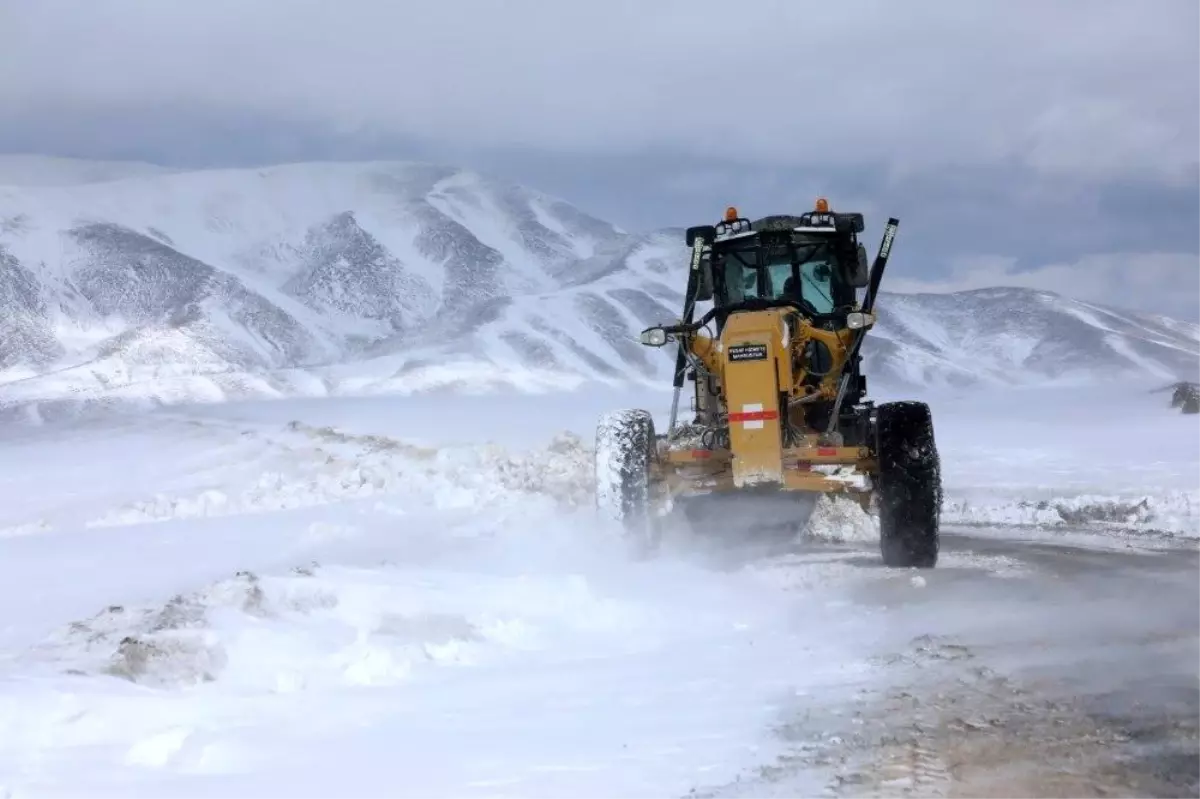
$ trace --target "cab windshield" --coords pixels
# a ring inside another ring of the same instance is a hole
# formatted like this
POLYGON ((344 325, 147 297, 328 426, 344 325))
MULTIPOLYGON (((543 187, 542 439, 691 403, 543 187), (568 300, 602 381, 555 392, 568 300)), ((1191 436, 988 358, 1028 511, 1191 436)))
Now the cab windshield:
POLYGON ((834 309, 832 281, 834 270, 831 254, 825 246, 799 246, 795 252, 800 263, 794 267, 786 247, 771 251, 755 248, 728 251, 717 256, 719 282, 723 282, 723 287, 717 286, 724 305, 736 304, 749 299, 778 299, 786 297, 802 302, 817 314, 830 314, 834 309))

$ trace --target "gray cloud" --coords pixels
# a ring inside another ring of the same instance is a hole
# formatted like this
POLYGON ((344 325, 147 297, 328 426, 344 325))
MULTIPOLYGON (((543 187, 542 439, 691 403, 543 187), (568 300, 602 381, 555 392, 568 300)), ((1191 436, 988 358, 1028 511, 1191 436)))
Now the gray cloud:
POLYGON ((785 0, 734 3, 711 0, 598 0, 443 3, 376 0, 176 0, 172 2, 41 0, 4 9, 4 57, 0 61, 0 108, 14 122, 30 116, 113 108, 202 107, 232 114, 247 110, 349 133, 410 137, 450 147, 508 146, 573 152, 626 153, 652 149, 752 162, 835 167, 880 163, 899 181, 919 172, 982 167, 1020 168, 1048 179, 1139 179, 1186 186, 1196 178, 1200 58, 1195 35, 1200 16, 1195 0, 1157 0, 1152 4, 1034 0, 799 3, 785 0))
POLYGON ((601 0, 417 3, 380 0, 201 0, 0 2, 0 151, 137 159, 182 166, 222 166, 330 159, 411 158, 468 166, 555 193, 635 231, 709 221, 731 202, 751 216, 808 207, 817 194, 867 214, 870 238, 891 213, 903 220, 889 287, 931 291, 999 284, 1032 286, 1132 308, 1200 319, 1200 156, 1200 5, 1193 0, 1156 0, 1152 5, 1099 0, 844 1, 836 3, 601 0))

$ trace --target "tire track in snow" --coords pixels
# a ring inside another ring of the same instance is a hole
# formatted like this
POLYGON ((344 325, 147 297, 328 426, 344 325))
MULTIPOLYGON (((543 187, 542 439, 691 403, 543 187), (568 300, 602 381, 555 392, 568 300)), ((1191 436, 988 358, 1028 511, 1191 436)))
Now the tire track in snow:
POLYGON ((837 704, 817 699, 796 712, 798 717, 777 727, 776 734, 788 743, 788 751, 778 761, 728 786, 689 794, 694 797, 770 796, 803 774, 825 774, 821 795, 843 799, 874 796, 936 797, 965 796, 1108 795, 1118 784, 1127 790, 1136 783, 1104 772, 1103 761, 1110 745, 1122 741, 1120 733, 1098 727, 1095 720, 1068 702, 1039 698, 1034 687, 1020 685, 975 662, 975 654, 967 647, 927 635, 914 640, 908 651, 879 660, 888 671, 891 688, 865 687, 849 703, 837 704))
MULTIPOLYGON (((984 663, 979 650, 942 635, 923 635, 913 639, 906 650, 877 659, 887 675, 887 685, 867 685, 848 703, 820 697, 796 705, 789 720, 777 727, 777 735, 788 743, 788 751, 775 763, 747 775, 745 779, 690 797, 775 796, 815 774, 825 774, 821 788, 795 791, 796 795, 943 797, 1027 796, 1194 795, 1198 786, 1195 755, 1200 751, 1200 731, 1195 714, 1195 694, 1165 707, 1150 705, 1131 715, 1114 707, 1108 694, 1074 693, 1053 674, 1020 678, 999 673, 984 663)), ((1162 644, 1194 644, 1194 631, 1160 635, 1162 644)))

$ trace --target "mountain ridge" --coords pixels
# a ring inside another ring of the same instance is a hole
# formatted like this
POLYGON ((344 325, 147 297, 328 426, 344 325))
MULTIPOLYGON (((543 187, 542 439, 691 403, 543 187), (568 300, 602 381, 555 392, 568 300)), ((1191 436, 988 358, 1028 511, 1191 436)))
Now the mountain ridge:
MULTIPOLYGON (((442 387, 557 387, 589 381, 664 381, 671 371, 671 354, 636 343, 640 328, 677 317, 687 265, 681 229, 628 233, 544 192, 448 166, 410 162, 305 162, 252 169, 195 170, 121 176, 69 184, 59 164, 56 180, 33 186, 0 185, 0 405, 18 408, 121 402, 154 403, 302 393, 416 391, 442 387)), ((1073 300, 1049 292, 999 287, 946 294, 881 294, 878 325, 864 351, 869 375, 884 383, 965 385, 1105 380, 1126 375, 1189 380, 1200 355, 1200 326, 1073 300)))

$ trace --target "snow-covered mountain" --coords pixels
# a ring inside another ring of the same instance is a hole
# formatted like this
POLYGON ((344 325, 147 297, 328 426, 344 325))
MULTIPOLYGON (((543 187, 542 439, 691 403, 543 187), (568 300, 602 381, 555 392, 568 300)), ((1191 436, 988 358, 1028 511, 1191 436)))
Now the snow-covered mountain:
MULTIPOLYGON (((676 317, 681 306, 686 258, 680 230, 631 235, 554 197, 450 167, 410 163, 313 163, 256 169, 185 171, 7 158, 0 173, 0 402, 10 407, 115 400, 202 400, 254 395, 416 391, 436 386, 549 386, 588 380, 665 380, 672 355, 636 343, 640 328, 676 317), (4 174, 22 176, 22 185, 4 185, 4 174)), ((867 352, 872 375, 884 382, 945 383, 1078 381, 1129 374, 1171 379, 1195 376, 1200 344, 1198 326, 1086 304, 1039 291, 990 289, 948 295, 888 295, 880 299, 881 322, 867 352)), ((899 252, 892 270, 907 268, 899 252)))
POLYGON ((868 373, 895 383, 967 385, 981 383, 1033 384, 1106 382, 1122 378, 1171 379, 1200 370, 1200 326, 1161 316, 1135 313, 1067 298, 1048 291, 999 287, 943 294, 881 294, 878 310, 879 322, 864 349, 868 373))

